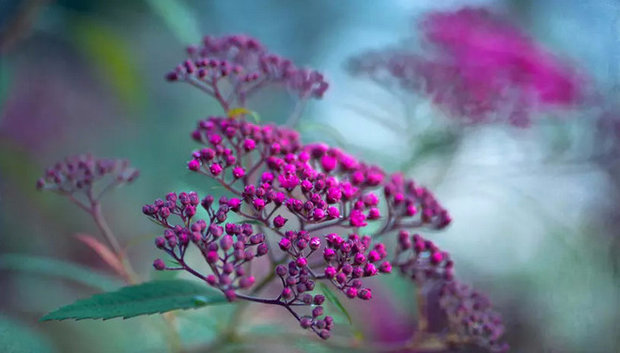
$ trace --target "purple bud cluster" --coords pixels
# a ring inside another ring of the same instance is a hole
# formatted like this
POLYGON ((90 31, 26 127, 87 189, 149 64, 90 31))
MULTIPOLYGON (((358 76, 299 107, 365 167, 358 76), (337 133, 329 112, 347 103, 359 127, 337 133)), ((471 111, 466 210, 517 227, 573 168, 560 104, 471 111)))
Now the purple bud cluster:
POLYGON ((390 209, 392 213, 403 220, 402 226, 408 228, 423 226, 428 226, 437 229, 441 229, 450 224, 451 218, 448 212, 441 206, 432 193, 425 188, 417 185, 413 180, 405 179, 402 174, 397 173, 392 175, 390 179, 384 187, 384 193, 390 209))
POLYGON ((186 81, 200 87, 219 101, 227 111, 235 102, 240 106, 245 106, 245 100, 258 90, 266 86, 276 84, 285 86, 293 93, 302 99, 313 98, 321 98, 329 86, 322 74, 314 70, 296 67, 291 61, 271 53, 256 39, 243 35, 228 35, 220 37, 205 36, 200 46, 192 46, 187 49, 188 58, 177 66, 174 70, 167 74, 166 78, 171 81, 186 81), (231 98, 225 99, 223 89, 222 81, 226 81, 226 86, 233 88, 228 94, 231 98))
MULTIPOLYGON (((222 291, 229 300, 239 299, 284 307, 296 318, 302 328, 310 330, 327 340, 334 325, 333 319, 323 313, 324 296, 315 292, 317 281, 328 281, 350 299, 372 299, 372 290, 364 285, 364 278, 391 273, 393 264, 403 273, 417 281, 429 280, 447 286, 453 283, 453 264, 448 254, 439 250, 432 242, 407 232, 417 228, 443 229, 451 222, 450 216, 430 191, 399 173, 388 175, 380 168, 360 161, 341 150, 321 143, 302 144, 298 132, 284 127, 249 123, 242 114, 235 117, 210 117, 199 122, 191 137, 204 146, 194 152, 186 168, 207 176, 222 185, 230 195, 221 197, 216 207, 214 197, 208 196, 200 200, 195 193, 172 194, 143 208, 144 213, 166 229, 163 236, 156 239, 156 246, 169 254, 180 267, 170 268, 160 258, 152 264, 159 270, 185 270, 222 291), (267 254, 272 272, 246 293, 241 291, 252 287, 255 280, 246 265, 255 258, 267 254), (185 251, 192 243, 199 249, 211 271, 205 275, 191 267, 184 260, 185 251), (398 248, 390 262, 386 246, 376 238, 398 232, 398 248), (273 277, 282 286, 275 298, 255 296, 273 277), (208 217, 204 220, 195 218, 199 204, 206 210, 208 217), (226 223, 231 211, 246 223, 226 223), (268 238, 277 239, 277 247, 268 251, 268 238), (377 223, 373 231, 366 228, 371 221, 377 223), (251 224, 256 224, 260 232, 255 233, 251 224), (170 222, 172 216, 181 222, 170 222), (300 313, 304 306, 310 311, 300 313)), ((231 101, 223 99, 218 82, 225 78, 233 89, 229 97, 241 105, 250 93, 265 84, 283 83, 303 97, 322 95, 327 86, 319 73, 297 69, 289 61, 270 54, 256 40, 242 36, 227 36, 219 38, 206 37, 202 46, 188 49, 190 58, 167 77, 171 80, 185 80, 212 94, 227 110, 231 101)))
POLYGON ((255 233, 251 224, 245 223, 240 224, 226 223, 228 214, 240 200, 223 198, 219 199, 219 207, 213 207, 214 199, 210 194, 201 200, 195 192, 184 193, 169 193, 164 200, 158 199, 152 204, 148 204, 143 207, 143 213, 165 228, 163 236, 155 238, 155 246, 167 253, 181 266, 176 268, 167 268, 161 259, 154 260, 154 267, 158 270, 185 270, 204 280, 210 285, 221 290, 231 302, 236 298, 236 290, 251 288, 256 279, 247 272, 245 265, 255 258, 267 254, 268 248, 264 233, 255 233), (206 276, 192 268, 185 262, 185 254, 191 243, 199 249, 212 273, 206 276), (208 217, 208 222, 202 219, 195 219, 197 208, 201 205, 206 210, 208 217), (174 220, 180 220, 180 224, 175 224, 174 220))
POLYGON ((442 251, 431 241, 423 238, 417 234, 410 235, 406 230, 401 230, 398 235, 398 244, 396 260, 394 264, 399 268, 402 273, 408 276, 413 280, 419 283, 424 283, 430 280, 450 281, 454 278, 453 269, 454 264, 448 253, 442 251))
POLYGON ((72 194, 79 191, 86 192, 92 192, 93 184, 105 178, 110 178, 108 187, 133 182, 139 175, 139 171, 131 167, 127 160, 97 158, 89 154, 83 154, 74 156, 68 157, 63 161, 57 163, 53 166, 46 169, 45 174, 37 181, 36 185, 38 189, 50 190, 66 194, 72 194))
MULTIPOLYGON (((305 329, 311 329, 322 338, 326 339, 330 337, 330 332, 334 324, 332 316, 323 316, 323 307, 321 306, 325 300, 324 296, 319 294, 315 295, 308 293, 314 290, 314 284, 313 277, 306 258, 298 255, 295 260, 288 263, 288 266, 284 265, 276 265, 275 272, 280 279, 283 287, 281 294, 277 298, 287 305, 294 306, 304 305, 307 306, 314 305, 310 315, 302 316, 299 320, 301 327, 305 329)), ((286 251, 294 251, 290 246, 286 251)), ((282 248, 282 241, 279 246, 282 248)))
POLYGON ((484 348, 492 352, 506 352, 510 347, 500 339, 504 332, 504 327, 501 316, 493 309, 490 301, 486 296, 457 281, 452 281, 444 284, 440 292, 440 304, 447 316, 452 333, 458 335, 458 343, 465 343, 474 344, 484 348))
POLYGON ((351 234, 346 241, 336 233, 331 233, 326 236, 326 241, 327 245, 323 252, 324 261, 328 264, 324 271, 324 276, 328 279, 349 298, 359 298, 364 300, 368 300, 372 298, 372 294, 371 289, 363 287, 362 278, 375 276, 379 273, 390 273, 392 268, 390 262, 386 261, 382 261, 388 256, 384 245, 381 242, 371 246, 372 239, 368 236, 359 237, 357 234, 351 234))

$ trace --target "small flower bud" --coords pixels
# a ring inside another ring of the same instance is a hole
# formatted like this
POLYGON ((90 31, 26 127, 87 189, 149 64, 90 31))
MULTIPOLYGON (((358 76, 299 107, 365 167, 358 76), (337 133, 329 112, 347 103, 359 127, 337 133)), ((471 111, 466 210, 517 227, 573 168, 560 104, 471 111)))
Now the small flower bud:
POLYGON ((156 259, 153 263, 153 267, 157 270, 159 271, 164 270, 166 266, 163 260, 161 259, 156 259))

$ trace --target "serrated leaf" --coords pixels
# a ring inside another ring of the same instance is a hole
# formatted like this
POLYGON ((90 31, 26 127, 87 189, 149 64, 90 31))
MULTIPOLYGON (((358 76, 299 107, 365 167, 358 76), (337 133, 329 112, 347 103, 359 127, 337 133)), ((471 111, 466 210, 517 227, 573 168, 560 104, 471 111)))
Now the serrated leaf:
POLYGON ((20 323, 0 315, 0 351, 4 353, 46 353, 54 351, 48 339, 36 331, 20 323))
POLYGON ((224 296, 201 283, 184 280, 165 280, 148 282, 132 286, 124 287, 117 291, 98 294, 86 299, 79 300, 72 304, 60 308, 44 316, 40 321, 74 319, 108 319, 120 317, 127 318, 143 315, 168 312, 173 310, 186 309, 196 309, 207 305, 227 302, 224 296))
POLYGON ((28 272, 38 274, 57 277, 70 280, 104 290, 112 290, 122 286, 122 282, 114 277, 100 273, 94 270, 74 263, 39 256, 16 254, 5 254, 0 256, 0 269, 28 272))
POLYGON ((319 282, 319 287, 321 291, 324 295, 327 300, 331 303, 345 316, 347 320, 350 325, 352 324, 352 320, 348 312, 344 306, 342 304, 338 298, 328 286, 321 282, 319 282))

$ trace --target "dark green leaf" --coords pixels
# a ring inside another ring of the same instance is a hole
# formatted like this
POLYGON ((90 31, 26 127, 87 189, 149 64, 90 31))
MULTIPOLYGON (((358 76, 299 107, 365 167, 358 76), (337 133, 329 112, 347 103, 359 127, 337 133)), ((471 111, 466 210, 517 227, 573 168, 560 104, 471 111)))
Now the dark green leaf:
POLYGON ((48 353, 54 351, 48 340, 38 332, 22 324, 2 316, 0 316, 0 352, 7 353, 48 353))
POLYGON ((0 256, 0 269, 28 272, 38 274, 57 277, 70 280, 104 290, 112 290, 122 286, 122 282, 114 277, 100 273, 92 269, 76 264, 64 261, 39 256, 16 254, 5 254, 0 256))
POLYGON ((338 298, 328 286, 321 282, 319 282, 319 287, 322 292, 327 300, 335 306, 336 306, 338 310, 342 312, 346 318, 349 324, 353 324, 350 316, 348 312, 344 306, 342 304, 338 298))
POLYGON ((86 299, 79 300, 74 303, 61 308, 44 316, 41 320, 88 319, 107 319, 119 317, 126 318, 157 313, 161 313, 181 309, 195 309, 211 304, 225 303, 226 299, 220 294, 211 289, 205 284, 184 280, 165 280, 148 282, 137 285, 125 287, 117 291, 98 294, 86 299))

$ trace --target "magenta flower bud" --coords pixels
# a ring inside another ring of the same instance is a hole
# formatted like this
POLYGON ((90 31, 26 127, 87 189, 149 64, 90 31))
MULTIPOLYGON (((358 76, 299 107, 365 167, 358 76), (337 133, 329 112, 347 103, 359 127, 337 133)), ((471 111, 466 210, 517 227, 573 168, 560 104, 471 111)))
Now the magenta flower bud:
POLYGON ((200 232, 196 231, 191 233, 190 234, 190 240, 195 243, 198 243, 202 238, 202 234, 200 232))
POLYGON ((243 147, 245 150, 246 151, 252 151, 254 148, 255 150, 256 145, 255 141, 252 139, 245 139, 243 143, 243 147))
POLYGON ((333 279, 336 275, 337 271, 336 268, 332 267, 333 266, 329 266, 325 268, 324 272, 326 277, 330 279, 333 279))
POLYGON ((196 213, 196 208, 193 206, 189 205, 185 208, 184 213, 185 215, 190 218, 194 216, 196 213))
POLYGON ((229 208, 233 211, 237 212, 240 210, 241 204, 242 203, 240 199, 236 198, 232 198, 228 200, 227 204, 229 208))
POLYGON ((201 202, 201 204, 205 209, 209 209, 211 206, 214 200, 214 197, 211 195, 206 195, 201 202))
POLYGON ((257 198, 252 201, 253 206, 258 210, 260 211, 260 210, 264 209, 265 205, 265 201, 263 199, 257 198))
POLYGON ((214 286, 216 285, 217 281, 217 279, 215 275, 211 274, 206 277, 206 281, 209 285, 214 286))
POLYGON ((377 274, 377 270, 374 264, 370 263, 367 263, 364 267, 364 275, 368 277, 373 276, 377 274))
POLYGON ((279 215, 274 218, 273 223, 276 228, 280 228, 284 226, 287 221, 288 220, 280 215, 279 215))
POLYGON ((352 299, 356 297, 358 294, 358 293, 357 289, 353 287, 349 287, 348 289, 347 287, 346 293, 345 291, 346 296, 352 299))
POLYGON ((301 183, 301 187, 304 192, 308 192, 308 191, 312 190, 313 186, 312 182, 311 182, 308 180, 303 180, 301 183))
POLYGON ((158 258, 159 259, 154 260, 153 265, 154 268, 159 271, 163 270, 167 267, 166 266, 163 260, 158 258))
POLYGON ((372 294, 370 289, 368 288, 363 288, 365 289, 361 289, 358 294, 358 297, 363 300, 369 300, 372 298, 372 294))
POLYGON ((189 160, 187 167, 188 165, 188 169, 192 171, 197 171, 199 170, 201 165, 199 161, 195 159, 194 159, 190 161, 189 160))
POLYGON ((217 262, 219 260, 219 256, 217 252, 215 251, 211 251, 207 253, 206 257, 206 261, 211 264, 213 264, 217 262))
POLYGON ((157 237, 155 240, 155 244, 157 248, 161 248, 160 249, 165 247, 166 241, 163 237, 157 237))
POLYGON ((319 334, 320 337, 325 340, 329 339, 331 335, 330 331, 326 329, 324 329, 320 331, 319 334))
POLYGON ((392 266, 390 262, 386 261, 387 262, 383 262, 379 267, 379 271, 383 273, 391 273, 392 269, 392 266))
POLYGON ((282 238, 279 243, 279 247, 284 251, 290 250, 291 244, 290 240, 286 238, 282 238))
POLYGON ((232 173, 234 178, 238 179, 243 177, 245 176, 245 172, 244 168, 238 166, 238 167, 233 168, 232 173))
POLYGON ((417 207, 416 209, 415 205, 408 205, 406 209, 406 215, 411 217, 417 214, 417 207))
POLYGON ((320 247, 321 243, 321 242, 320 238, 316 237, 314 237, 310 239, 310 241, 309 245, 312 250, 316 250, 320 247))
POLYGON ((341 284, 344 284, 347 280, 347 275, 342 272, 337 275, 336 276, 336 281, 341 284))
POLYGON ((366 257, 361 253, 357 253, 354 257, 354 263, 358 265, 364 264, 366 261, 366 257))
POLYGON ((354 267, 352 272, 351 275, 354 278, 358 278, 362 277, 364 272, 362 268, 360 267, 354 267))
POLYGON ((381 216, 380 211, 378 208, 374 207, 370 209, 368 215, 368 219, 372 220, 376 220, 380 218, 381 216))
POLYGON ((300 319, 300 325, 303 329, 307 329, 311 327, 312 325, 312 319, 307 317, 304 317, 300 319))
POLYGON ((221 173, 223 169, 220 164, 216 163, 212 163, 214 164, 211 164, 210 168, 209 168, 211 173, 215 176, 217 176, 221 173))
POLYGON ((381 260, 381 257, 377 251, 373 250, 371 250, 368 254, 368 261, 373 263, 378 261, 381 260))
POLYGON ((438 265, 442 261, 444 257, 442 253, 438 251, 434 252, 433 252, 430 258, 431 263, 435 265, 438 265))
POLYGON ((284 299, 289 299, 293 296, 293 292, 292 291, 289 287, 284 287, 286 288, 283 288, 281 295, 284 299))
POLYGON ((255 278, 253 276, 250 276, 246 277, 242 277, 239 281, 239 285, 242 289, 246 289, 252 286, 255 282, 255 278))
POLYGON ((327 154, 321 158, 321 162, 320 162, 323 169, 328 173, 335 169, 337 165, 337 159, 327 154))
POLYGON ((316 305, 321 305, 325 301, 325 297, 322 295, 315 295, 313 299, 313 303, 316 305))
POLYGON ((414 251, 417 253, 419 253, 425 250, 426 248, 426 246, 424 242, 422 241, 416 241, 414 245, 414 251))
POLYGON ((315 208, 313 214, 313 216, 314 220, 318 221, 323 219, 325 216, 325 211, 319 208, 315 208))
POLYGON ((367 225, 365 221, 366 217, 360 210, 353 210, 351 211, 350 220, 350 225, 356 227, 363 227, 367 225))
POLYGON ((234 290, 230 289, 228 291, 227 289, 224 293, 228 301, 232 302, 233 301, 236 299, 236 294, 234 290))
POLYGON ((297 266, 301 268, 306 266, 307 264, 307 259, 303 257, 299 257, 295 262, 297 266))
POLYGON ((332 261, 336 256, 336 251, 333 249, 329 248, 325 248, 324 251, 324 259, 327 261, 332 261))
POLYGON ((282 265, 278 265, 275 270, 276 274, 281 277, 285 276, 288 272, 286 266, 282 265))
POLYGON ((329 219, 334 219, 339 218, 340 214, 339 208, 332 206, 327 209, 327 215, 329 219))
POLYGON ((323 315, 324 311, 322 307, 320 306, 316 307, 312 310, 312 316, 315 318, 323 315))
POLYGON ((233 245, 233 238, 229 235, 224 235, 220 241, 220 244, 221 248, 225 251, 229 250, 233 245))

